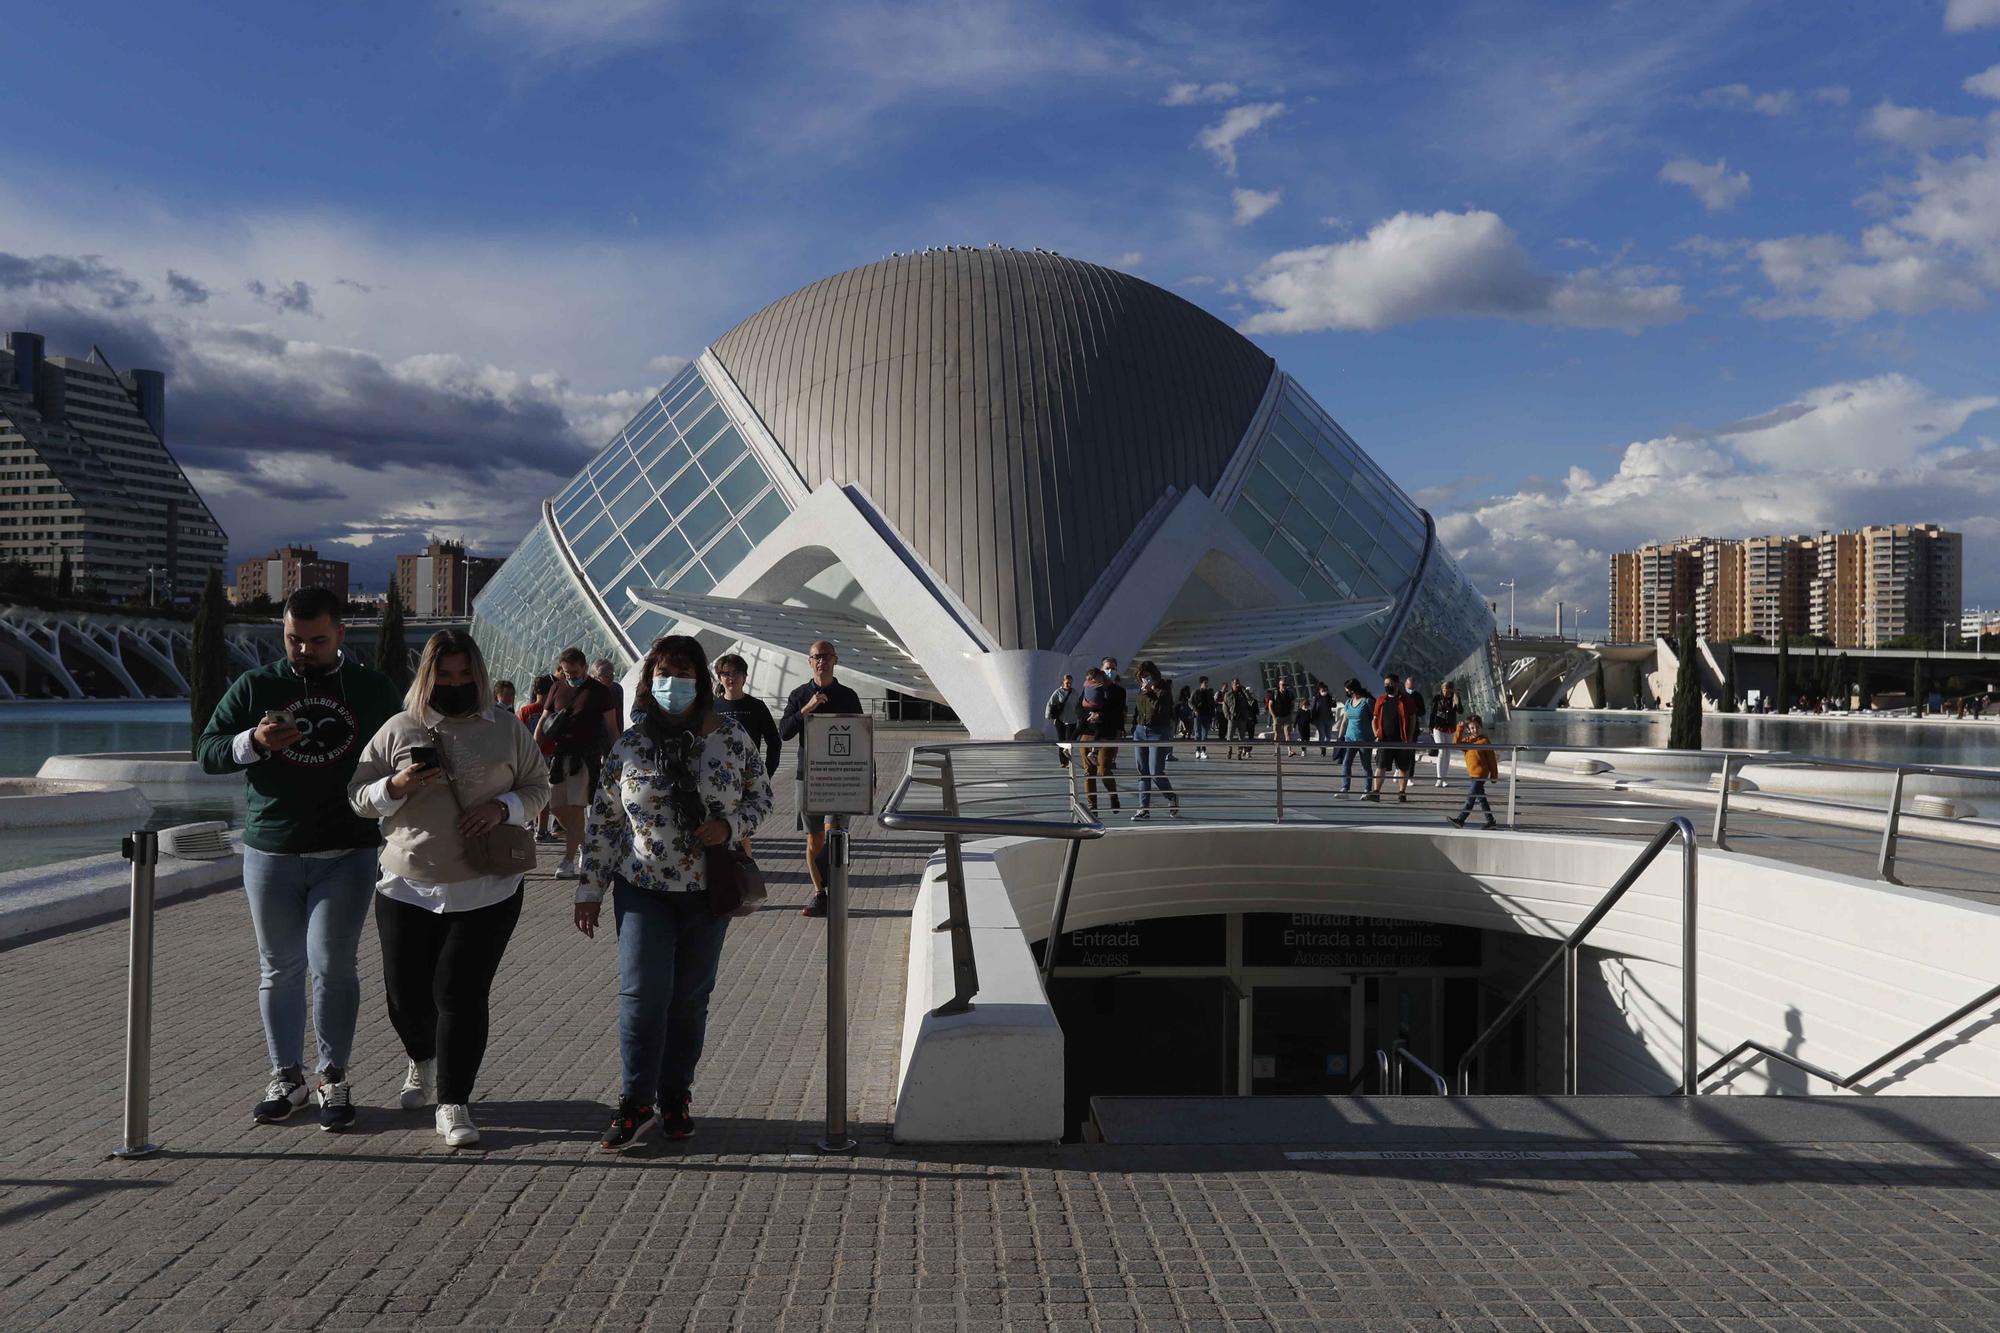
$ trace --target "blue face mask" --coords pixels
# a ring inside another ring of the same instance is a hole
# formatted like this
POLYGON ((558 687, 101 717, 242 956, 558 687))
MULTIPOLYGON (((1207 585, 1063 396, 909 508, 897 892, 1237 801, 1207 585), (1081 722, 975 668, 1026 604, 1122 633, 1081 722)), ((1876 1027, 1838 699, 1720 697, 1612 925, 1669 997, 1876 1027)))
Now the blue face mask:
POLYGON ((682 677, 655 676, 652 683, 654 696, 666 711, 673 714, 685 713, 693 707, 697 698, 697 688, 694 680, 682 677))

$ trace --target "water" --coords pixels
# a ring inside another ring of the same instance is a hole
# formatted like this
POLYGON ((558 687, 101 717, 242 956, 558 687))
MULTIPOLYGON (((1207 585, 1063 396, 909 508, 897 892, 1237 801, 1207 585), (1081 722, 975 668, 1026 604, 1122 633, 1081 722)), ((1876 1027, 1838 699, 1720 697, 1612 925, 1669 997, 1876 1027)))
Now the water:
MULTIPOLYGON (((1704 747, 1784 751, 1833 758, 2000 768, 2000 722, 1940 721, 1923 723, 1868 719, 1822 719, 1704 712, 1702 734, 1704 747)), ((1668 712, 1617 714, 1558 711, 1517 714, 1492 733, 1496 740, 1526 744, 1664 748, 1670 721, 1668 712)))
MULTIPOLYGON (((107 701, 82 703, 0 702, 0 777, 33 776, 49 755, 69 753, 186 751, 189 741, 189 716, 186 701, 107 701)), ((122 823, 106 825, 87 824, 14 831, 0 841, 0 872, 118 851, 120 835, 132 831, 122 823)), ((207 820, 225 820, 240 829, 245 814, 240 785, 201 791, 150 788, 146 793, 154 807, 146 827, 154 829, 207 820)))

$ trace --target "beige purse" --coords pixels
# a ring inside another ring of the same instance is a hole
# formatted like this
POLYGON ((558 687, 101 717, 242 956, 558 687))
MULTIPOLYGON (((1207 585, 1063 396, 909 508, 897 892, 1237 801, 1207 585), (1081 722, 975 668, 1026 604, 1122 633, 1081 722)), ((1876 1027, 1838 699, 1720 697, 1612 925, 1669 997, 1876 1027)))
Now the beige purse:
MULTIPOLYGON (((526 827, 504 822, 483 833, 463 837, 466 864, 483 875, 496 876, 527 873, 536 866, 536 846, 533 831, 526 827)), ((455 779, 448 765, 444 769, 448 786, 462 819, 466 812, 456 788, 455 779)), ((436 729, 431 728, 429 734, 442 762, 445 751, 436 729)))

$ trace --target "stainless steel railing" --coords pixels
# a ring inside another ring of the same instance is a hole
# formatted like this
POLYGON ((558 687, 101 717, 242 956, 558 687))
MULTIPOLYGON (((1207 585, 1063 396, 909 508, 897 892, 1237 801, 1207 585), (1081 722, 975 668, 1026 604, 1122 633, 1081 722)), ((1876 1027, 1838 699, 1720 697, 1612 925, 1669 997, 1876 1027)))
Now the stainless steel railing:
POLYGON ((1697 1083, 1694 1073, 1698 1052, 1696 921, 1698 904, 1697 837, 1692 820, 1676 816, 1658 830, 1631 864, 1514 998, 1461 1056, 1455 1067, 1462 1095, 1471 1092, 1471 1067, 1481 1052, 1527 1007, 1540 987, 1560 964, 1563 970, 1564 1092, 1572 1096, 1578 1092, 1579 1061, 1579 953, 1582 943, 1668 845, 1678 840, 1682 848, 1682 1093, 1688 1093, 1697 1083))
POLYGON ((1378 1062, 1385 1072, 1385 1079, 1389 1085, 1386 1090, 1393 1095, 1406 1095, 1405 1068, 1413 1068, 1427 1079, 1432 1085, 1435 1096, 1446 1097, 1451 1095, 1447 1079, 1414 1054, 1403 1040, 1398 1039, 1388 1051, 1377 1050, 1378 1062))

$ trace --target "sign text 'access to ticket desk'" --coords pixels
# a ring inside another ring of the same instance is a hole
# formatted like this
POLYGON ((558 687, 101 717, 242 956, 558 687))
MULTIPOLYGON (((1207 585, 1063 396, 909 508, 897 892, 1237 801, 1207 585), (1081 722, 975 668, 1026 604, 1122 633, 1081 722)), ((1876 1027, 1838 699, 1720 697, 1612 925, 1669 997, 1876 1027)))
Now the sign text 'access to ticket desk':
POLYGON ((864 815, 873 813, 876 778, 871 718, 854 715, 809 715, 805 720, 804 812, 808 814, 839 815, 864 815))

